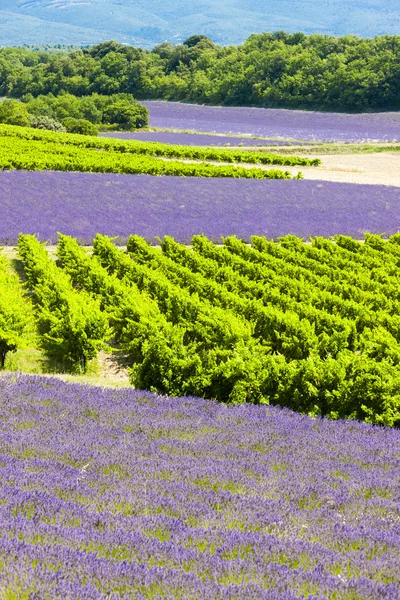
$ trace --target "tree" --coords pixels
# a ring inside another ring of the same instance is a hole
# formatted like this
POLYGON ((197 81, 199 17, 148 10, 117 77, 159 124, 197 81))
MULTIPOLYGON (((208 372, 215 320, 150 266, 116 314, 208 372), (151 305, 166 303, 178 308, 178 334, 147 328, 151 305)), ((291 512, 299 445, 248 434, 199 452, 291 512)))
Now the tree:
POLYGON ((143 106, 139 104, 132 104, 123 100, 119 100, 105 109, 103 116, 103 122, 110 124, 117 124, 121 130, 131 130, 141 128, 148 124, 148 110, 143 106))
MULTIPOLYGON (((94 92, 107 95, 112 105, 118 99, 112 97, 124 92, 134 93, 137 98, 179 100, 212 104, 270 106, 342 111, 377 110, 400 110, 400 36, 381 36, 370 40, 351 35, 338 38, 326 35, 305 35, 300 32, 290 34, 280 31, 252 35, 242 45, 223 47, 215 44, 205 35, 192 35, 181 44, 175 46, 167 42, 161 43, 151 51, 130 47, 114 42, 104 42, 89 49, 59 53, 13 48, 0 48, 0 95, 21 98, 28 93, 34 96, 53 94, 58 97, 67 92, 84 98, 94 92)), ((101 123, 84 114, 76 114, 76 102, 66 107, 61 101, 57 106, 58 113, 41 113, 61 120, 68 117, 85 118, 93 122, 101 123)))
POLYGON ((0 103, 0 122, 5 124, 22 126, 29 127, 30 123, 29 120, 28 111, 26 105, 16 100, 11 100, 7 99, 0 103))
POLYGON ((191 48, 201 43, 204 46, 212 47, 214 46, 214 42, 209 38, 205 35, 201 34, 196 34, 198 35, 193 35, 186 39, 183 43, 183 45, 188 47, 191 48))

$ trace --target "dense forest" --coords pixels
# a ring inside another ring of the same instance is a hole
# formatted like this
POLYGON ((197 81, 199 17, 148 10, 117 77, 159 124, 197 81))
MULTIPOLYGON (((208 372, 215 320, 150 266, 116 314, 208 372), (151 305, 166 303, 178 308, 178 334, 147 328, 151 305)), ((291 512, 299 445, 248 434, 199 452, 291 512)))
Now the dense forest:
POLYGON ((240 105, 346 111, 400 110, 400 36, 383 36, 372 39, 362 39, 356 36, 336 37, 298 33, 277 32, 252 35, 241 45, 221 47, 205 36, 195 34, 180 45, 162 43, 150 51, 124 45, 112 41, 64 53, 27 50, 23 48, 0 48, 0 96, 21 98, 29 94, 28 100, 40 95, 68 93, 79 96, 95 93, 103 95, 122 93, 132 94, 138 99, 160 99, 209 104, 240 105))

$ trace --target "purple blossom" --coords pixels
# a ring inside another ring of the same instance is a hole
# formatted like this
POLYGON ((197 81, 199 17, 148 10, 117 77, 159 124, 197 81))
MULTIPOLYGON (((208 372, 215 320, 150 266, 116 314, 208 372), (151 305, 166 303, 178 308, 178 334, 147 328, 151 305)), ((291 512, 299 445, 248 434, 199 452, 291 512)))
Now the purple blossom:
POLYGON ((399 575, 400 529, 398 520, 400 432, 363 423, 315 419, 275 407, 250 405, 226 406, 196 398, 169 398, 143 391, 106 389, 65 383, 56 379, 15 374, 0 377, 0 589, 32 598, 77 599, 127 598, 272 599, 361 597, 367 600, 400 598, 399 575))
POLYGON ((103 137, 117 138, 125 140, 135 140, 155 142, 178 145, 193 146, 237 146, 241 145, 246 146, 287 146, 291 143, 280 140, 272 140, 260 139, 249 137, 236 137, 216 135, 193 134, 159 131, 149 131, 119 132, 113 132, 99 133, 103 137))
POLYGON ((400 141, 400 112, 350 114, 280 109, 265 109, 261 108, 205 106, 161 101, 148 101, 143 103, 150 109, 150 126, 155 127, 241 135, 248 134, 256 136, 301 140, 316 140, 326 142, 394 141, 400 141))
POLYGON ((121 243, 131 234, 138 234, 151 241, 156 236, 170 235, 183 242, 188 242, 194 234, 204 233, 213 240, 233 234, 248 241, 250 235, 265 235, 273 238, 290 233, 307 238, 314 235, 330 236, 339 233, 359 237, 364 231, 392 234, 400 230, 400 189, 393 187, 312 181, 267 181, 232 179, 213 179, 80 173, 8 171, 0 173, 0 244, 16 244, 19 232, 37 234, 41 240, 56 242, 58 231, 76 237, 83 243, 91 243, 96 233, 119 237, 121 243))

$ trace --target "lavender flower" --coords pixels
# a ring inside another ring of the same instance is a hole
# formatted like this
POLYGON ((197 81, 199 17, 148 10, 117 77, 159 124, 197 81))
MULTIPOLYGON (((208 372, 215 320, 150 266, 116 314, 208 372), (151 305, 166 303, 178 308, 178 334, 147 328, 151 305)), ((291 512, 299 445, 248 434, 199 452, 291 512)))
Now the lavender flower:
POLYGON ((150 126, 155 127, 210 132, 269 137, 288 139, 330 142, 390 141, 400 141, 400 112, 350 114, 278 109, 235 107, 204 106, 162 101, 148 101, 144 103, 150 111, 150 126))
POLYGON ((79 173, 10 171, 0 173, 0 244, 16 244, 19 233, 37 234, 41 240, 56 243, 58 230, 78 238, 80 242, 90 244, 97 233, 120 237, 119 242, 124 242, 130 234, 138 234, 152 241, 157 236, 171 235, 178 241, 187 242, 196 234, 204 233, 213 240, 234 234, 247 241, 252 234, 276 237, 290 233, 302 236, 345 234, 360 237, 364 231, 391 234, 400 230, 400 190, 394 187, 311 181, 274 181, 210 179, 79 173))
POLYGON ((260 139, 252 137, 235 137, 229 136, 180 133, 164 131, 142 131, 138 130, 133 132, 111 132, 101 133, 100 136, 104 137, 117 138, 125 140, 136 140, 188 146, 234 146, 287 146, 291 144, 282 140, 274 140, 260 139))
POLYGON ((400 530, 398 520, 398 487, 400 432, 356 422, 331 421, 306 417, 276 407, 245 405, 230 407, 195 398, 166 398, 144 391, 104 389, 65 383, 55 379, 17 374, 0 377, 0 589, 22 597, 58 599, 148 598, 251 599, 337 598, 400 599, 399 572, 400 530))

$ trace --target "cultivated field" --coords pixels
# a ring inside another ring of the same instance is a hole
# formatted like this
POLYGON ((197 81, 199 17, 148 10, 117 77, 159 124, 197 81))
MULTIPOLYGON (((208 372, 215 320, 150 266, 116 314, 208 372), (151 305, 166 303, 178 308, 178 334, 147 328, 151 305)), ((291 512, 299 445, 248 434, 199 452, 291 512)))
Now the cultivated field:
POLYGON ((334 242, 325 238, 315 238, 310 246, 294 236, 283 237, 278 244, 256 236, 251 237, 251 247, 234 237, 226 238, 223 246, 215 245, 204 236, 193 236, 191 249, 166 236, 159 249, 152 247, 137 235, 129 237, 126 251, 117 248, 109 238, 98 234, 89 253, 72 238, 61 234, 55 258, 33 236, 20 235, 18 246, 30 295, 26 296, 4 260, 0 263, 3 290, 0 299, 9 309, 3 314, 10 333, 0 347, 6 368, 13 349, 23 350, 27 334, 33 344, 36 321, 36 346, 44 351, 50 363, 85 373, 104 347, 118 348, 130 370, 130 381, 138 389, 151 389, 170 395, 194 395, 230 403, 248 402, 277 404, 310 414, 342 418, 350 417, 388 425, 397 425, 400 419, 397 409, 399 349, 397 288, 398 278, 399 236, 395 235, 385 242, 379 236, 368 234, 363 244, 345 236, 337 236, 334 242))
POLYGON ((219 146, 223 147, 228 146, 238 147, 243 146, 255 147, 260 146, 291 146, 294 142, 272 139, 262 139, 249 136, 245 137, 229 136, 221 134, 218 135, 194 133, 187 133, 172 131, 157 131, 112 132, 107 132, 99 134, 104 137, 116 138, 126 140, 137 140, 189 146, 219 146))
POLYGON ((151 101, 143 103, 150 109, 150 126, 155 127, 227 134, 247 135, 300 141, 304 140, 324 142, 352 142, 383 141, 387 142, 400 141, 400 112, 358 114, 330 113, 310 111, 233 107, 202 106, 172 102, 163 102, 151 101))
MULTIPOLYGON (((302 173, 306 179, 350 183, 384 185, 400 187, 400 154, 399 150, 400 130, 400 117, 397 113, 350 115, 269 109, 212 107, 160 102, 146 102, 150 110, 150 125, 154 127, 170 127, 172 131, 144 131, 133 133, 106 133, 101 135, 109 137, 194 146, 214 146, 253 149, 281 147, 281 151, 306 152, 308 157, 319 158, 323 155, 323 165, 317 170, 302 167, 302 173), (181 130, 191 130, 199 132, 214 132, 214 134, 185 133, 181 130), (316 147, 315 155, 310 144, 311 140, 316 147), (374 142, 379 153, 373 154, 374 142), (381 154, 382 144, 386 144, 385 152, 381 154), (390 153, 390 142, 394 147, 390 153), (239 133, 247 136, 237 137, 239 133), (260 135, 263 139, 255 138, 260 135)), ((288 169, 294 176, 299 171, 288 169)))
POLYGON ((0 377, 1 414, 0 443, 3 449, 0 467, 1 493, 0 579, 4 598, 80 598, 99 600, 107 598, 256 599, 273 600, 359 598, 369 600, 398 598, 398 534, 396 497, 399 432, 355 422, 332 422, 303 416, 273 407, 245 406, 230 407, 195 398, 169 398, 141 391, 100 389, 68 384, 52 379, 17 375, 0 377))
POLYGON ((56 243, 58 231, 77 237, 81 243, 90 244, 97 232, 116 237, 123 244, 131 233, 136 233, 155 243, 155 236, 170 235, 182 242, 189 242, 193 235, 203 233, 217 242, 222 236, 235 235, 248 241, 251 235, 263 235, 274 238, 290 233, 307 238, 316 235, 328 236, 341 233, 361 238, 364 231, 389 235, 400 230, 400 193, 397 187, 362 185, 317 181, 269 181, 237 179, 162 177, 91 173, 4 171, 0 173, 0 243, 7 245, 17 244, 19 232, 37 234, 41 240, 56 243))
POLYGON ((400 240, 400 113, 352 115, 295 111, 194 106, 176 103, 149 102, 153 131, 92 137, 0 125, 0 244, 8 247, 0 255, 0 426, 0 600, 151 600, 165 599, 268 600, 399 600, 400 531, 398 518, 400 393, 400 240))

